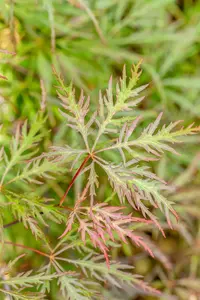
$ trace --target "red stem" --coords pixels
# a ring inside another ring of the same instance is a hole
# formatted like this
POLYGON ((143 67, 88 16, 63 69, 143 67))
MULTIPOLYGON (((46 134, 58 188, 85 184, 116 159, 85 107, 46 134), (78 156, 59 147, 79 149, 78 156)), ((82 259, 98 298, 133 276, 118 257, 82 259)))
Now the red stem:
POLYGON ((12 241, 5 241, 2 243, 6 244, 11 245, 22 248, 28 250, 29 250, 43 256, 50 257, 47 253, 42 252, 36 249, 28 247, 24 245, 19 244, 11 242, 12 241))
POLYGON ((60 201, 59 206, 62 206, 63 201, 64 203, 65 197, 66 197, 68 193, 75 181, 78 176, 85 165, 90 158, 91 156, 91 154, 88 154, 88 155, 84 160, 79 168, 72 179, 68 187, 60 201))

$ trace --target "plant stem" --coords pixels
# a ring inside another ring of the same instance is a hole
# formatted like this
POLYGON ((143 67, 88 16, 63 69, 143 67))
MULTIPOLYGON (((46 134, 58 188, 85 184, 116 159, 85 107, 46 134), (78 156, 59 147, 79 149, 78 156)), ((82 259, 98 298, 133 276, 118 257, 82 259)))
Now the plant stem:
POLYGON ((19 220, 15 220, 9 223, 4 225, 3 227, 4 229, 16 224, 20 222, 19 220))
POLYGON ((38 254, 46 257, 50 257, 50 255, 48 255, 48 254, 34 248, 29 247, 21 244, 10 242, 12 241, 4 241, 3 243, 5 244, 14 246, 19 247, 24 249, 29 250, 38 254))
POLYGON ((89 154, 88 155, 84 160, 79 168, 72 179, 68 187, 60 201, 59 206, 62 206, 63 201, 64 203, 65 197, 66 197, 68 193, 75 181, 78 176, 85 165, 92 156, 93 155, 89 154))

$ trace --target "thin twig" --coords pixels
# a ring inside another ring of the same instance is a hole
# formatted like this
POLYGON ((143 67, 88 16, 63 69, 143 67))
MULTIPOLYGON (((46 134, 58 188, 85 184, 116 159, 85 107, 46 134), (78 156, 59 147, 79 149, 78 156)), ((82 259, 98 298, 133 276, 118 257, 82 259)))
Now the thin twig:
POLYGON ((16 224, 17 224, 21 221, 17 220, 15 220, 9 223, 4 225, 3 227, 4 229, 16 224))
POLYGON ((63 203, 69 191, 73 185, 76 179, 85 165, 92 156, 90 155, 92 154, 88 154, 88 155, 84 160, 79 168, 72 179, 68 187, 60 201, 59 205, 62 206, 63 203))
POLYGON ((12 241, 3 241, 4 244, 10 245, 18 247, 34 252, 38 254, 46 257, 50 257, 50 255, 46 253, 41 251, 34 248, 29 247, 21 244, 10 242, 12 241))

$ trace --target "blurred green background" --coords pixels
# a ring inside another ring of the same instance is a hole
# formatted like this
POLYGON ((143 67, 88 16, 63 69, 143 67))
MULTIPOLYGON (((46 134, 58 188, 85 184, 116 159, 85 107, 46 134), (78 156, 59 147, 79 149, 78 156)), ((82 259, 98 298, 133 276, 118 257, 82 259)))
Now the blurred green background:
MULTIPOLYGON (((164 123, 182 119, 186 125, 194 122, 200 125, 200 0, 93 0, 87 1, 67 0, 0 0, 0 48, 16 53, 16 55, 0 53, 0 73, 9 80, 0 80, 0 123, 4 124, 0 137, 0 143, 5 146, 9 146, 11 135, 18 122, 27 119, 31 122, 40 107, 41 99, 40 80, 43 80, 47 94, 47 110, 48 118, 47 129, 52 129, 42 145, 44 150, 53 143, 61 143, 64 139, 67 130, 58 111, 59 102, 55 90, 56 81, 53 74, 52 65, 61 73, 67 82, 72 80, 78 90, 82 89, 92 96, 93 104, 97 103, 99 89, 105 89, 111 73, 115 79, 120 75, 124 63, 129 70, 131 65, 143 59, 142 67, 143 71, 141 83, 150 83, 143 103, 132 113, 135 115, 142 114, 144 121, 141 126, 155 119, 159 112, 164 111, 164 123)), ((200 136, 195 135, 184 139, 187 144, 179 146, 182 156, 175 156, 171 154, 164 155, 160 162, 153 165, 156 173, 176 187, 176 192, 170 194, 170 200, 175 201, 175 207, 181 218, 174 231, 168 230, 163 218, 163 225, 166 229, 167 239, 157 235, 153 230, 144 228, 145 239, 151 238, 155 256, 155 261, 131 245, 122 245, 121 249, 113 251, 113 257, 124 259, 135 266, 134 272, 142 275, 156 287, 177 299, 195 300, 200 299, 200 136)), ((51 183, 51 196, 61 196, 63 191, 60 186, 51 183)), ((130 295, 130 299, 154 299, 151 297, 136 297, 132 291, 127 291, 130 295)), ((105 185, 102 189, 104 193, 109 195, 109 191, 105 185)), ((16 228, 8 233, 14 236, 16 228)), ((52 299, 57 299, 53 294, 52 290, 52 299)), ((74 188, 78 189, 79 181, 74 188)))

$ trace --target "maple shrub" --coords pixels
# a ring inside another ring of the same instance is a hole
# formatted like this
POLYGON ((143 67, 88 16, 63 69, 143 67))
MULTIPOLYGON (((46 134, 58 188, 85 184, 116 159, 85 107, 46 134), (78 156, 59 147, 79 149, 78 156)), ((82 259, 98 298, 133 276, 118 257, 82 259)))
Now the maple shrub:
POLYGON ((100 299, 112 287, 124 289, 129 286, 148 294, 160 297, 162 293, 142 280, 127 263, 116 261, 112 258, 113 249, 119 248, 121 244, 130 242, 141 248, 151 256, 156 256, 151 248, 151 241, 145 238, 139 226, 154 226, 165 238, 165 233, 159 220, 159 210, 165 217, 169 227, 173 229, 173 225, 179 217, 173 207, 173 203, 167 199, 173 188, 151 171, 151 166, 159 160, 164 151, 177 155, 174 144, 181 142, 181 137, 197 133, 200 127, 188 126, 183 128, 180 121, 160 126, 162 113, 158 114, 156 120, 139 132, 137 126, 142 118, 131 113, 145 98, 141 95, 149 85, 137 86, 141 73, 139 64, 133 65, 129 77, 124 66, 122 76, 114 86, 111 76, 106 92, 99 92, 99 104, 90 106, 90 97, 85 97, 82 91, 78 99, 72 84, 66 87, 61 76, 54 70, 58 84, 58 96, 62 105, 59 111, 62 116, 64 125, 69 127, 65 145, 50 144, 48 151, 41 151, 40 143, 48 133, 44 125, 48 121, 45 110, 45 96, 42 101, 41 109, 35 119, 29 126, 27 122, 17 125, 9 150, 1 149, 0 161, 1 179, 0 185, 1 195, 1 241, 4 253, 12 246, 18 250, 34 254, 34 258, 41 265, 33 270, 15 274, 13 266, 21 260, 27 260, 22 253, 17 256, 1 270, 0 292, 16 299, 44 299, 51 288, 51 282, 57 281, 58 289, 64 299, 100 299), (37 249, 25 244, 19 232, 21 243, 4 239, 4 231, 19 223, 27 229, 30 239, 37 239, 37 249), (58 200, 48 196, 48 190, 42 186, 53 179, 67 189, 58 200), (72 189, 81 177, 81 192, 73 194, 74 198, 72 202, 72 189), (12 222, 4 225, 4 211, 9 211, 12 216, 12 222), (101 189, 102 179, 109 187, 109 195, 105 195, 101 189), (65 183, 65 173, 71 176, 71 182, 65 183), (55 225, 59 234, 51 233, 55 225), (73 145, 68 141, 69 136, 73 136, 73 145))

